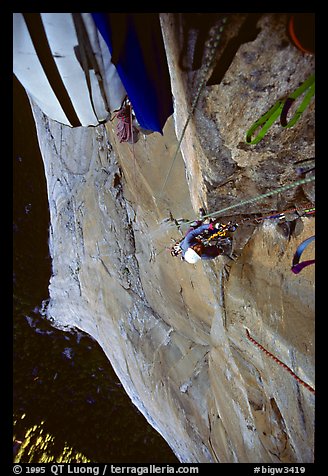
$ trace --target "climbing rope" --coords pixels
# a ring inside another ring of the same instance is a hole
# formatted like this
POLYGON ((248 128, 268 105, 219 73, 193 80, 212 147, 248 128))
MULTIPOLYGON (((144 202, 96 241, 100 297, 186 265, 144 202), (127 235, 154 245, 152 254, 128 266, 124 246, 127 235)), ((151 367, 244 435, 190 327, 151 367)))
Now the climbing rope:
POLYGON ((308 384, 299 377, 284 363, 267 350, 253 338, 250 335, 248 329, 246 329, 246 334, 248 339, 261 350, 272 359, 286 370, 301 384, 311 392, 315 394, 315 390, 308 384))
MULTIPOLYGON (((296 212, 299 216, 303 216, 313 214, 315 213, 315 207, 311 207, 313 208, 306 208, 302 210, 299 209, 301 208, 292 208, 279 213, 273 215, 269 215, 261 217, 254 218, 254 222, 258 222, 270 219, 274 219, 279 218, 277 219, 282 219, 286 218, 286 214, 296 212)), ((244 220, 241 220, 241 224, 243 221, 247 221, 248 219, 244 220)))
MULTIPOLYGON (((296 187, 310 182, 315 180, 314 176, 304 178, 290 184, 285 185, 276 189, 249 199, 241 201, 212 213, 205 215, 203 215, 202 219, 208 218, 219 215, 225 212, 234 208, 240 207, 244 205, 258 202, 265 198, 281 193, 296 187)), ((194 220, 185 222, 185 224, 191 224, 194 220)))
MULTIPOLYGON (((283 211, 284 212, 277 213, 273 215, 268 215, 259 217, 255 217, 249 216, 250 217, 245 217, 238 221, 240 225, 245 223, 246 222, 253 222, 254 224, 258 224, 263 221, 271 219, 287 220, 286 214, 296 212, 297 214, 298 215, 294 218, 299 218, 301 217, 310 215, 315 214, 315 207, 308 209, 302 209, 298 208, 294 208, 283 211)), ((287 221, 292 221, 291 219, 287 221)))
POLYGON ((212 65, 215 58, 216 51, 219 44, 224 27, 228 17, 223 17, 220 23, 220 26, 217 26, 214 32, 211 36, 208 42, 208 46, 209 50, 205 58, 205 64, 204 69, 201 70, 200 82, 197 90, 189 113, 180 138, 173 158, 168 172, 159 195, 160 198, 166 186, 175 162, 183 139, 188 125, 191 118, 197 105, 201 92, 206 82, 210 68, 212 65))

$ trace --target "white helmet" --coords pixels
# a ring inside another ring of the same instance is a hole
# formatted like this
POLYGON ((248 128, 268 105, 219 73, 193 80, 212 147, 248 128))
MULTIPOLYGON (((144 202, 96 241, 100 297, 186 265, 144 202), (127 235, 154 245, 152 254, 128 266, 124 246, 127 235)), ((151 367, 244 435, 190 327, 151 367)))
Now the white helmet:
POLYGON ((184 256, 184 259, 189 263, 193 264, 197 262, 197 261, 201 259, 201 258, 192 248, 188 248, 184 256))

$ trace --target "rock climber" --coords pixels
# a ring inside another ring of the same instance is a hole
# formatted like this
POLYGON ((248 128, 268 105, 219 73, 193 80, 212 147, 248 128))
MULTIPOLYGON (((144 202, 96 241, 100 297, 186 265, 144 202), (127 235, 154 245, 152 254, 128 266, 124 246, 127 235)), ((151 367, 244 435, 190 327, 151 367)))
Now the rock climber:
POLYGON ((220 255, 225 254, 225 250, 228 245, 229 249, 232 242, 232 233, 236 230, 238 225, 230 222, 226 225, 218 222, 212 222, 205 224, 198 220, 187 232, 182 241, 176 243, 171 249, 171 256, 179 256, 189 263, 193 264, 200 260, 208 260, 213 259, 220 255))

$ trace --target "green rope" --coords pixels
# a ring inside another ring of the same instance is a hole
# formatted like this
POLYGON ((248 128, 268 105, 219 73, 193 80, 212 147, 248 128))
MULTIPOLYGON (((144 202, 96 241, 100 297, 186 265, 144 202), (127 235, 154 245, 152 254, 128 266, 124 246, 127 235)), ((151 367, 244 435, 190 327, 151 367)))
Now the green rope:
POLYGON ((216 50, 218 46, 224 26, 227 20, 227 17, 223 17, 220 25, 217 32, 209 41, 209 50, 206 56, 205 61, 205 67, 201 73, 201 79, 194 99, 180 138, 173 158, 168 172, 159 195, 160 198, 166 186, 171 173, 179 151, 186 130, 190 120, 193 114, 197 104, 203 87, 207 79, 208 73, 211 66, 215 57, 216 50))
MULTIPOLYGON (((244 200, 235 204, 229 206, 217 211, 203 216, 202 219, 211 217, 216 216, 234 208, 236 208, 248 204, 257 202, 263 199, 271 196, 291 189, 303 184, 305 184, 315 180, 314 176, 308 177, 286 185, 274 190, 257 196, 249 199, 244 200)), ((196 220, 190 220, 192 221, 185 222, 185 224, 191 224, 196 220)))

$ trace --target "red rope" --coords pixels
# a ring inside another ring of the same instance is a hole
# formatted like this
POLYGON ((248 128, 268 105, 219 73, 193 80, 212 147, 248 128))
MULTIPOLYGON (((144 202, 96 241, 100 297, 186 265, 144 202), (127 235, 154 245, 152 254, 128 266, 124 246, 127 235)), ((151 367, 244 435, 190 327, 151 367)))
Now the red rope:
POLYGON ((261 350, 267 355, 270 357, 281 366, 286 370, 301 384, 314 394, 315 394, 315 390, 308 384, 298 377, 290 368, 271 353, 267 350, 260 344, 254 339, 250 336, 248 329, 246 329, 246 334, 248 339, 261 350))
MULTIPOLYGON (((303 211, 298 208, 292 208, 279 213, 278 213, 274 215, 270 215, 262 217, 259 217, 254 220, 258 221, 273 218, 284 218, 284 215, 287 213, 297 212, 300 213, 303 211)), ((304 214, 311 214, 315 213, 315 209, 311 208, 310 209, 311 205, 306 206, 308 207, 303 207, 303 210, 304 214)))

